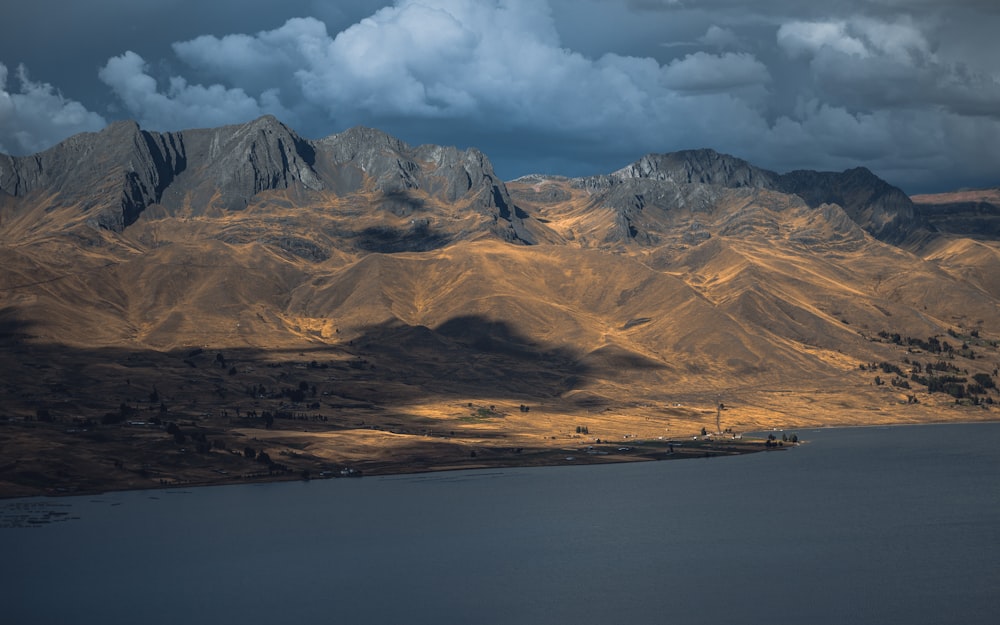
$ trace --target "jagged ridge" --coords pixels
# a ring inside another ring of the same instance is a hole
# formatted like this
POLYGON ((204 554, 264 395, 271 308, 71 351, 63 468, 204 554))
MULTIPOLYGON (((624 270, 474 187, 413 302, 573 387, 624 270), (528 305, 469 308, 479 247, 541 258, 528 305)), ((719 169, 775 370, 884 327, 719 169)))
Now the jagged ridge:
POLYGON ((599 196, 594 202, 617 210, 618 240, 635 239, 642 242, 650 237, 635 228, 636 213, 648 204, 665 208, 710 205, 718 196, 703 186, 733 189, 765 189, 799 196, 811 207, 816 208, 826 204, 836 204, 842 207, 850 218, 870 234, 883 241, 897 243, 927 227, 927 221, 922 219, 907 195, 862 167, 838 173, 800 170, 782 174, 756 167, 744 160, 709 149, 681 151, 667 154, 649 154, 612 174, 576 179, 575 184, 599 196))
POLYGON ((79 204, 91 217, 91 225, 119 232, 132 224, 147 207, 157 203, 172 211, 186 205, 200 212, 216 207, 225 210, 242 210, 259 192, 292 189, 305 193, 327 191, 337 194, 359 191, 366 179, 374 180, 374 188, 391 202, 393 198, 419 188, 448 202, 465 201, 493 220, 493 232, 505 241, 531 243, 536 239, 524 221, 528 217, 514 206, 503 182, 497 177, 488 158, 479 151, 433 146, 411 147, 399 140, 374 129, 357 128, 316 141, 303 139, 271 115, 247 123, 219 128, 160 133, 142 130, 135 122, 116 122, 100 132, 79 134, 44 152, 29 157, 0 156, 0 190, 19 199, 36 192, 57 193, 59 205, 79 204))

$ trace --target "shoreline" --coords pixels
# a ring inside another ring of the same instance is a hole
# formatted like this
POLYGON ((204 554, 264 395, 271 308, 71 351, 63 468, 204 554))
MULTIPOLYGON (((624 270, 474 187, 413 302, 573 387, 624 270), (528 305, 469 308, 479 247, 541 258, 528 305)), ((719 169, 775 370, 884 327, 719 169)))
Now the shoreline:
POLYGON ((447 460, 439 462, 401 463, 383 459, 374 459, 354 465, 362 468, 343 473, 333 472, 305 477, 301 473, 285 472, 263 473, 223 476, 213 479, 195 479, 145 483, 117 487, 113 484, 91 488, 52 487, 45 492, 10 494, 0 491, 0 503, 39 497, 55 499, 66 497, 99 495, 113 492, 169 490, 173 489, 286 482, 428 474, 489 469, 540 468, 559 466, 592 466, 641 462, 652 462, 735 456, 756 453, 787 450, 802 443, 766 444, 767 438, 748 437, 741 439, 703 437, 699 435, 692 438, 650 441, 631 441, 626 445, 611 443, 578 447, 523 449, 512 453, 508 448, 497 449, 492 453, 462 460, 447 460))
MULTIPOLYGON (((810 441, 800 436, 796 442, 779 440, 782 433, 795 434, 812 430, 882 429, 921 426, 967 425, 1000 423, 1000 419, 978 420, 948 421, 944 420, 914 423, 847 424, 784 426, 741 433, 741 437, 693 434, 654 440, 638 439, 614 442, 566 444, 529 448, 517 448, 506 446, 475 446, 479 453, 464 457, 424 455, 407 459, 393 456, 392 450, 384 451, 382 457, 370 457, 317 473, 292 470, 269 471, 263 466, 253 467, 257 470, 232 473, 205 465, 174 470, 169 480, 142 469, 123 476, 120 472, 105 471, 98 474, 53 480, 50 484, 33 486, 6 481, 0 487, 0 503, 32 498, 58 499, 63 497, 90 496, 116 492, 203 487, 400 475, 412 475, 488 469, 535 468, 558 466, 583 466, 732 456, 790 449, 810 441), (772 447, 766 443, 769 433, 778 435, 772 447)), ((230 454, 216 451, 210 454, 190 456, 210 463, 231 461, 230 454)), ((0 466, 0 477, 18 463, 0 466)))

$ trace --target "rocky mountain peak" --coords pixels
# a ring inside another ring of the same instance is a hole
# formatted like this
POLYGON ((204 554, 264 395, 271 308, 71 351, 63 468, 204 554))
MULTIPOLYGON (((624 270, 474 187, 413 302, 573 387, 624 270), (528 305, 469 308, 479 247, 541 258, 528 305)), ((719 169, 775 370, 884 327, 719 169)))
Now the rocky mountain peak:
POLYGON ((926 221, 921 219, 909 197, 901 190, 878 177, 867 168, 858 167, 841 172, 819 172, 808 170, 797 170, 779 176, 775 186, 776 190, 798 195, 811 206, 816 207, 826 204, 836 204, 842 207, 849 216, 870 234, 883 241, 898 243, 911 234, 926 227, 926 221))
POLYGON ((162 152, 161 146, 170 144, 171 140, 141 130, 134 121, 119 121, 98 132, 78 134, 41 153, 24 157, 3 157, 0 161, 0 187, 14 197, 23 197, 37 191, 56 194, 58 204, 68 205, 79 204, 93 225, 119 231, 134 221, 144 207, 157 200, 159 194, 172 179, 181 161, 162 152))
MULTIPOLYGON (((635 217, 647 204, 666 209, 712 203, 713 189, 762 189, 797 195, 814 209, 828 203, 840 205, 850 218, 870 234, 884 241, 899 242, 926 226, 907 195, 901 190, 889 184, 863 166, 840 172, 795 171, 783 174, 756 167, 745 160, 709 149, 700 149, 661 154, 649 154, 619 170, 607 175, 576 179, 574 184, 601 198, 597 201, 621 213, 621 222, 631 224, 637 221, 635 217)), ((636 239, 640 233, 632 225, 620 228, 622 239, 636 239)))
POLYGON ((376 156, 387 151, 397 154, 401 154, 411 149, 405 142, 380 130, 361 126, 356 126, 342 132, 328 136, 316 142, 318 147, 324 151, 335 163, 357 162, 363 164, 371 163, 376 156))
MULTIPOLYGON (((165 133, 144 131, 133 121, 115 122, 100 132, 79 134, 41 153, 25 157, 0 156, 0 191, 17 199, 42 191, 51 203, 80 207, 90 225, 119 231, 129 226, 150 204, 161 204, 168 212, 185 206, 200 210, 241 210, 263 191, 292 189, 304 193, 322 192, 343 195, 370 188, 382 195, 381 205, 402 214, 430 198, 481 214, 492 232, 507 241, 534 242, 544 226, 528 224, 528 216, 518 208, 485 154, 478 150, 426 145, 414 147, 377 129, 358 126, 317 141, 305 140, 270 114, 243 124, 165 133)), ((622 239, 641 240, 642 213, 649 210, 707 210, 723 189, 763 189, 798 195, 811 207, 835 203, 868 232, 886 241, 899 242, 923 225, 908 196, 864 168, 835 172, 794 171, 783 175, 756 167, 744 160, 709 149, 647 155, 611 174, 571 180, 570 185, 587 190, 597 204, 620 212, 622 239)))
MULTIPOLYGON (((169 213, 188 208, 196 213, 242 210, 261 192, 276 190, 343 195, 371 188, 382 196, 375 203, 400 217, 425 204, 429 198, 481 214, 484 226, 505 241, 533 242, 532 229, 524 224, 525 214, 514 205, 504 183, 498 179, 488 158, 480 150, 428 145, 415 147, 374 128, 356 127, 314 142, 304 139, 271 115, 241 124, 164 133, 144 131, 133 121, 115 122, 99 132, 76 135, 42 153, 27 157, 0 156, 0 192, 18 199, 38 191, 56 205, 80 207, 89 225, 121 232, 134 222, 149 205, 157 204, 169 213)), ((414 221, 424 225, 426 217, 414 221)))
POLYGON ((340 183, 340 189, 350 190, 360 184, 361 178, 350 175, 350 169, 356 169, 373 181, 376 189, 391 198, 404 198, 407 194, 419 190, 448 202, 467 202, 494 221, 491 230, 503 240, 529 242, 534 240, 522 222, 526 216, 514 206, 504 182, 497 177, 490 160, 476 148, 462 150, 452 146, 423 145, 414 147, 397 138, 372 128, 355 127, 315 142, 320 158, 327 161, 330 178, 354 183, 340 183))
POLYGON ((467 150, 435 145, 411 146, 401 140, 376 129, 361 127, 355 127, 341 133, 329 136, 316 142, 316 147, 335 166, 349 165, 358 168, 376 181, 376 188, 384 192, 396 193, 411 189, 422 188, 434 193, 444 191, 448 201, 455 201, 473 188, 485 184, 502 184, 496 177, 489 159, 481 152, 473 148, 467 150))
POLYGON ((637 161, 611 174, 611 178, 618 180, 641 179, 662 180, 685 184, 695 183, 716 185, 726 187, 740 187, 767 188, 773 182, 773 173, 758 168, 739 158, 719 153, 711 149, 698 150, 687 150, 665 154, 648 154, 637 161))
POLYGON ((272 116, 268 115, 244 124, 205 130, 194 130, 181 133, 187 160, 187 174, 178 179, 178 191, 206 199, 217 193, 221 196, 225 208, 236 209, 244 207, 251 198, 262 191, 288 188, 296 186, 311 190, 321 190, 325 186, 314 170, 315 150, 311 144, 272 116))

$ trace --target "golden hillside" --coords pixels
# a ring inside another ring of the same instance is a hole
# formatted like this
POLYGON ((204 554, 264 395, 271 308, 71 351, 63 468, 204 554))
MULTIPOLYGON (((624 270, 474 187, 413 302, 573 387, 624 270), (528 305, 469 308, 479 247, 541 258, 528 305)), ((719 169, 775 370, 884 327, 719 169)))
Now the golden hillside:
MULTIPOLYGON (((248 473, 246 456, 229 453, 251 447, 290 470, 353 466, 377 471, 514 462, 524 449, 570 453, 600 437, 606 442, 686 436, 721 426, 738 432, 761 428, 993 419, 997 390, 982 382, 996 380, 1000 331, 1000 245, 994 240, 931 232, 905 248, 876 239, 838 204, 809 205, 801 196, 766 187, 661 181, 605 184, 540 176, 503 184, 478 170, 490 186, 455 185, 441 151, 406 151, 410 183, 390 192, 372 166, 326 164, 342 183, 339 188, 274 188, 256 192, 236 211, 220 195, 209 210, 191 204, 207 183, 200 182, 182 199, 152 203, 120 230, 93 224, 80 200, 53 191, 6 197, 0 206, 0 368, 0 445, 9 461, 0 470, 3 492, 36 492, 52 484, 137 486, 248 473), (180 424, 181 437, 164 434, 167 424, 180 424), (146 468, 114 473, 121 462, 146 468)), ((375 152, 390 164, 396 152, 375 152)))

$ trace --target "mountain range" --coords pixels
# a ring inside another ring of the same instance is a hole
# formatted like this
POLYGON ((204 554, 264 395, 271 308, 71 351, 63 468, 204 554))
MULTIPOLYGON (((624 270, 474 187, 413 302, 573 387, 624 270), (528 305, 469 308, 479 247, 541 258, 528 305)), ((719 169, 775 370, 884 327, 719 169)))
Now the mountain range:
POLYGON ((154 386, 163 410, 179 419, 234 408, 289 407, 288 397, 244 391, 300 384, 323 392, 310 404, 405 433, 470 427, 502 436, 544 436, 614 423, 633 430, 712 426, 725 404, 725 423, 737 428, 991 418, 1000 331, 1000 192, 988 191, 912 197, 866 170, 773 172, 710 149, 647 155, 615 172, 578 179, 538 174, 504 182, 480 150, 410 145, 377 130, 357 127, 319 140, 306 140, 271 116, 240 125, 165 133, 145 131, 133 122, 116 122, 100 132, 77 135, 37 155, 0 158, 0 341, 4 345, 1 417, 49 416, 57 421, 101 415, 127 405, 149 410, 154 386), (508 416, 500 423, 447 421, 479 404, 508 416), (211 355, 235 365, 212 369, 211 355))

